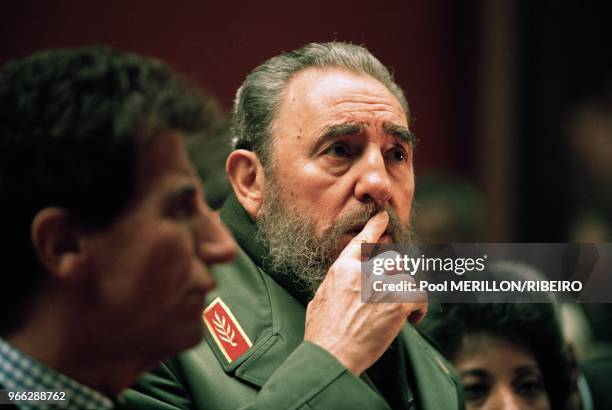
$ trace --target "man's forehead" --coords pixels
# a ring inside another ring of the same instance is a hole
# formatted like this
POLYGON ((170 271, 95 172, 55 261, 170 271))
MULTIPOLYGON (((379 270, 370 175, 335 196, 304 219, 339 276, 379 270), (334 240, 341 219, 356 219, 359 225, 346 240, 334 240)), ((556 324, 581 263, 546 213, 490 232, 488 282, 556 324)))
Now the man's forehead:
POLYGON ((408 127, 408 121, 405 112, 397 98, 380 82, 367 74, 357 73, 341 68, 309 68, 302 71, 292 78, 288 85, 274 125, 294 125, 301 122, 310 129, 315 128, 318 133, 323 132, 325 127, 344 122, 365 122, 369 116, 374 114, 384 117, 385 121, 408 127))
POLYGON ((318 100, 322 97, 329 100, 344 96, 368 96, 379 99, 389 99, 403 112, 401 105, 397 99, 387 87, 375 78, 365 73, 356 72, 351 70, 339 67, 311 67, 301 71, 293 76, 287 85, 286 92, 290 100, 318 100))
POLYGON ((136 181, 138 188, 146 190, 156 187, 158 189, 167 185, 182 184, 186 181, 194 181, 195 172, 186 152, 183 141, 182 132, 174 130, 168 130, 157 135, 146 145, 141 147, 138 151, 137 158, 136 181))

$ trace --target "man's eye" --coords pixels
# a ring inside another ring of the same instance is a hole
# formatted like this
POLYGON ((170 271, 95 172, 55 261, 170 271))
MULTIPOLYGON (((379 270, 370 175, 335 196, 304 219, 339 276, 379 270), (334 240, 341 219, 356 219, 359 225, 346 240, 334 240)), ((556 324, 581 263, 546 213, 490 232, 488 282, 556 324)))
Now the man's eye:
POLYGON ((191 198, 183 198, 172 205, 168 213, 171 217, 180 219, 185 218, 189 218, 196 214, 197 209, 197 205, 195 200, 191 198))
POLYGON ((392 160, 396 162, 405 162, 407 159, 407 154, 406 152, 403 148, 397 147, 395 148, 389 152, 388 157, 392 160))
POLYGON ((333 156, 341 158, 345 158, 351 156, 351 152, 350 148, 344 143, 338 142, 332 145, 327 149, 326 153, 333 156))

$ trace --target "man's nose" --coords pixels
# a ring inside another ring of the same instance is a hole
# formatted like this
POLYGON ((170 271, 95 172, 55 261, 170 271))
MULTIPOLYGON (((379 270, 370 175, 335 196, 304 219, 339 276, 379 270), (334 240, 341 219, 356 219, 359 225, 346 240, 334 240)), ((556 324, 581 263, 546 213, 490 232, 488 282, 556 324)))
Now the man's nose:
POLYGON ((377 149, 366 150, 358 165, 358 179, 355 188, 355 197, 362 202, 368 202, 372 200, 378 204, 383 204, 391 198, 391 183, 383 154, 377 149))
POLYGON ((200 233, 199 238, 198 251, 199 255, 204 262, 208 264, 222 263, 232 261, 236 255, 236 244, 232 236, 227 228, 221 221, 219 215, 209 210, 206 216, 210 222, 203 225, 201 229, 204 231, 200 233))

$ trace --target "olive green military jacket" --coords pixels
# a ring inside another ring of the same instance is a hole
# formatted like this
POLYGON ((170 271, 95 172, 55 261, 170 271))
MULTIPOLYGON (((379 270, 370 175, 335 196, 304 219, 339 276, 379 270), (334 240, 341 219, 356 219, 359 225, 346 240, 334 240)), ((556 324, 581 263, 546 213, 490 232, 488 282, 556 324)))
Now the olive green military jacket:
MULTIPOLYGON (((357 377, 345 368, 336 358, 320 347, 303 340, 305 319, 305 306, 254 263, 241 248, 237 260, 231 265, 216 267, 217 286, 207 297, 207 306, 219 305, 219 298, 224 304, 220 315, 207 322, 207 337, 198 346, 165 362, 155 371, 144 376, 130 389, 123 394, 122 400, 129 408, 152 409, 386 409, 391 407, 366 374, 357 377), (228 356, 228 341, 238 345, 239 353, 228 356), (247 338, 251 346, 243 345, 247 338)), ((411 325, 407 325, 398 337, 410 364, 416 392, 406 386, 407 401, 415 408, 438 410, 464 408, 457 378, 450 366, 441 356, 411 325)))

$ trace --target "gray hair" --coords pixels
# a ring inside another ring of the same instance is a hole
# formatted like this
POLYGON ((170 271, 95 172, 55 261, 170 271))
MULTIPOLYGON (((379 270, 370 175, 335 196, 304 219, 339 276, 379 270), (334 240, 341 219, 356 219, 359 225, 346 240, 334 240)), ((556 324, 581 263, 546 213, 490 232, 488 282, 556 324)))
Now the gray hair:
POLYGON ((247 77, 237 92, 234 104, 232 123, 233 138, 232 143, 234 149, 246 149, 256 152, 266 169, 270 163, 272 125, 282 101, 289 80, 299 72, 311 67, 335 67, 347 69, 354 72, 366 74, 381 82, 399 101, 407 117, 409 117, 408 103, 403 92, 394 80, 389 70, 365 48, 357 45, 337 42, 311 43, 299 49, 271 58, 253 70, 247 77))

